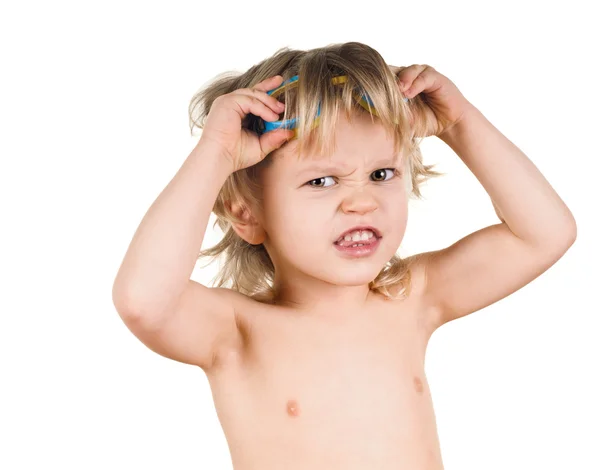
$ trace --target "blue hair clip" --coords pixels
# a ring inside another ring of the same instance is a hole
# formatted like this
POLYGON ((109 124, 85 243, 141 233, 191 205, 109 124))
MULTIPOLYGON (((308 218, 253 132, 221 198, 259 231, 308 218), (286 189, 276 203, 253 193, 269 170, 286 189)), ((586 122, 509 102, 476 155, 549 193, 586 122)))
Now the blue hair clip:
MULTIPOLYGON (((271 131, 282 128, 295 130, 297 126, 297 118, 290 119, 270 122, 261 119, 264 129, 261 133, 265 133, 271 131)), ((267 91, 268 95, 276 97, 283 93, 286 88, 291 88, 296 87, 299 76, 295 75, 281 84, 281 85, 274 89, 267 91)), ((370 108, 374 107, 374 103, 366 93, 361 96, 355 95, 358 102, 361 106, 377 115, 376 110, 370 108)), ((332 78, 332 84, 336 85, 347 81, 348 76, 342 75, 344 76, 337 76, 332 78)), ((321 107, 319 102, 317 113, 313 127, 317 125, 319 120, 321 107)), ((294 130, 294 138, 297 138, 297 132, 294 130)), ((405 103, 410 99, 404 98, 405 103)))
MULTIPOLYGON (((290 129, 295 129, 297 125, 297 117, 292 119, 275 121, 274 122, 264 121, 263 119, 264 127, 264 133, 281 128, 290 129)), ((274 98, 278 96, 287 88, 292 88, 290 84, 294 83, 294 86, 297 86, 297 82, 299 77, 300 76, 296 75, 285 81, 278 87, 267 92, 268 95, 271 95, 275 94, 274 98)), ((320 102, 319 104, 317 115, 317 117, 320 116, 320 102)))

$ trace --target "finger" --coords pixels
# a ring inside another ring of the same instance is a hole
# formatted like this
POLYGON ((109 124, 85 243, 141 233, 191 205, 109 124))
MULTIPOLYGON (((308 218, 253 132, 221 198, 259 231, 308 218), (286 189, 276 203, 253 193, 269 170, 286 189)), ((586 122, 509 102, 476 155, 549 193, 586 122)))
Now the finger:
POLYGON ((404 68, 398 74, 399 84, 400 90, 404 91, 409 87, 426 66, 418 64, 414 64, 404 68))
POLYGON ((259 142, 261 155, 260 156, 261 160, 265 158, 267 155, 280 147, 293 137, 295 131, 288 129, 278 129, 273 131, 268 132, 259 137, 259 142))
POLYGON ((242 88, 236 91, 237 93, 247 95, 255 98, 259 100, 269 107, 272 111, 278 114, 283 113, 285 109, 285 105, 274 97, 266 93, 266 92, 255 89, 242 88))
POLYGON ((280 75, 275 75, 277 76, 270 77, 257 84, 252 87, 253 88, 266 92, 280 85, 283 81, 283 77, 280 75))
POLYGON ((426 90, 430 89, 434 83, 435 79, 435 75, 430 72, 433 70, 431 67, 425 65, 423 69, 419 74, 412 82, 409 87, 404 90, 404 93, 407 98, 411 98, 426 90))
POLYGON ((390 65, 389 67, 395 76, 398 77, 399 75, 402 71, 403 70, 407 68, 406 66, 398 66, 390 65))
POLYGON ((244 118, 249 113, 260 117, 264 120, 270 122, 279 120, 279 114, 268 107, 263 101, 251 94, 245 94, 237 99, 240 104, 241 108, 244 113, 244 118))

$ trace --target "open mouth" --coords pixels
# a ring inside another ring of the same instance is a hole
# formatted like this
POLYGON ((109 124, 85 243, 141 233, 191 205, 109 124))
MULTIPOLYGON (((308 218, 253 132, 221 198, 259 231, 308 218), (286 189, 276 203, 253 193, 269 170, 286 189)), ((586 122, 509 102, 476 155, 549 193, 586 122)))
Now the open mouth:
POLYGON ((366 245, 374 242, 382 237, 378 229, 371 227, 358 227, 347 231, 338 238, 334 243, 343 246, 349 246, 359 244, 366 245))
POLYGON ((359 228, 361 229, 348 231, 344 235, 339 237, 334 243, 335 247, 341 252, 352 257, 358 257, 367 256, 375 252, 380 243, 382 237, 378 230, 373 228, 359 228))

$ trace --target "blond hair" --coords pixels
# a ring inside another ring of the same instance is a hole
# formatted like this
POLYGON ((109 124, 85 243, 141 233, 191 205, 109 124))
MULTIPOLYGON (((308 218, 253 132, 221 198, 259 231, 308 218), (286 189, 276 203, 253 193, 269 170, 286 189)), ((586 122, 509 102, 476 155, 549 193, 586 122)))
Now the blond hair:
MULTIPOLYGON (((418 95, 406 103, 397 85, 397 73, 399 68, 387 65, 379 53, 367 45, 355 41, 307 50, 292 50, 286 47, 242 73, 229 71, 221 74, 194 95, 189 106, 190 129, 193 135, 194 126, 202 129, 212 104, 216 98, 242 88, 250 88, 269 77, 280 75, 286 80, 294 76, 299 75, 297 88, 286 89, 279 99, 287 104, 282 119, 298 118, 299 155, 306 149, 319 155, 331 155, 331 140, 340 108, 350 119, 353 112, 362 112, 377 116, 389 135, 393 135, 395 152, 401 152, 408 195, 423 199, 418 187, 429 178, 444 175, 431 169, 435 165, 424 165, 419 145, 425 126, 423 109, 426 105, 418 95), (373 112, 360 105, 354 97, 367 94, 373 104, 373 112), (332 85, 331 77, 346 75, 348 79, 338 85, 332 85), (319 125, 312 127, 319 101, 321 105, 319 125)), ((224 234, 222 240, 214 246, 200 252, 198 258, 212 257, 211 263, 223 253, 224 259, 212 284, 216 287, 228 287, 266 303, 272 302, 277 296, 273 286, 275 268, 263 244, 253 245, 242 239, 233 229, 232 222, 243 222, 231 210, 231 204, 238 203, 244 209, 259 208, 261 200, 261 187, 257 179, 261 165, 269 164, 270 159, 268 155, 261 163, 235 172, 229 176, 221 189, 213 208, 217 224, 224 234)), ((405 298, 410 292, 410 265, 396 253, 369 284, 371 290, 393 299, 405 298), (393 286, 395 293, 390 292, 393 286)), ((244 127, 253 130, 259 129, 259 118, 249 114, 243 122, 244 127)))

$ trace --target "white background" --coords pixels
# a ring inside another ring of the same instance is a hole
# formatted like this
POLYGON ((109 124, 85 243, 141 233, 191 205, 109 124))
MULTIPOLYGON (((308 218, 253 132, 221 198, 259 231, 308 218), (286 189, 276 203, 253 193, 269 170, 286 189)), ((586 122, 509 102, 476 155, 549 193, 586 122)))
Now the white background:
MULTIPOLYGON (((111 301, 112 284, 131 238, 147 209, 177 171, 199 138, 190 135, 187 112, 190 97, 214 76, 227 70, 243 71, 284 46, 306 49, 349 40, 368 43, 391 65, 429 64, 450 78, 489 120, 528 155, 571 209, 578 224, 578 240, 559 262, 523 289, 489 307, 440 328, 431 339, 426 362, 446 469, 600 469, 598 383, 599 334, 598 163, 599 97, 598 28, 591 1, 549 2, 247 2, 3 2, 0 11, 0 133, 1 177, 0 412, 0 469, 232 469, 228 449, 215 412, 209 385, 201 369, 165 359, 145 347, 123 324, 111 301)), ((485 191, 461 160, 438 138, 423 141, 424 160, 449 174, 424 186, 425 201, 411 203, 408 229, 400 251, 403 255, 444 247, 473 231, 498 221, 485 191)), ((207 284, 217 263, 205 270, 196 269, 192 278, 207 284)), ((203 247, 218 241, 211 218, 203 247)))

